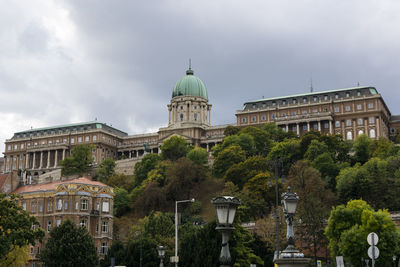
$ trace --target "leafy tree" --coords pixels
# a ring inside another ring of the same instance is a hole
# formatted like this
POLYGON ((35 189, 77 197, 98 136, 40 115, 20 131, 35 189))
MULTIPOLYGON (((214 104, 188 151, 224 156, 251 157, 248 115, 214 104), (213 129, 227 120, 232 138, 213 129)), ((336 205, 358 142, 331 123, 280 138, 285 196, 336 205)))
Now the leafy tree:
POLYGON ((59 227, 55 227, 51 230, 49 239, 48 239, 44 249, 41 252, 40 259, 45 265, 50 267, 53 266, 99 266, 99 261, 93 239, 85 227, 79 227, 69 220, 65 220, 59 227))
POLYGON ((134 175, 116 174, 115 174, 108 178, 108 179, 106 184, 112 187, 118 187, 123 188, 128 191, 130 191, 133 189, 134 185, 134 179, 135 179, 134 175))
POLYGON ((190 151, 187 155, 187 158, 191 160, 195 163, 199 165, 203 165, 204 166, 208 164, 208 153, 205 149, 198 147, 196 147, 190 151))
POLYGON ((266 171, 268 166, 266 158, 259 156, 253 156, 242 162, 232 165, 226 172, 224 177, 226 181, 231 181, 241 189, 246 182, 251 178, 255 176, 259 173, 266 171))
POLYGON ((192 193, 198 183, 202 181, 208 176, 203 167, 196 164, 186 158, 182 158, 177 160, 173 166, 167 170, 166 177, 166 183, 165 187, 167 199, 175 201, 181 199, 186 199, 191 198, 192 193))
POLYGON ((173 161, 175 161, 183 156, 184 158, 191 149, 190 145, 187 142, 184 138, 177 136, 172 136, 172 137, 163 142, 163 143, 161 147, 161 155, 163 159, 167 159, 173 161))
POLYGON ((266 131, 270 139, 274 141, 275 142, 281 142, 286 138, 288 137, 286 132, 281 128, 276 125, 277 124, 271 123, 265 124, 264 131, 266 131))
MULTIPOLYGON (((324 232, 324 228, 326 220, 329 216, 329 209, 333 203, 334 199, 333 193, 329 190, 325 188, 325 185, 321 178, 320 174, 317 170, 310 166, 310 162, 304 161, 298 161, 291 169, 288 178, 288 183, 292 188, 292 190, 298 194, 300 199, 297 211, 299 220, 299 225, 297 228, 298 235, 303 242, 301 242, 307 244, 307 249, 311 249, 316 265, 317 255, 317 251, 321 249, 321 245, 325 239, 324 232)), ((311 143, 315 141, 314 139, 311 143)))
POLYGON ((272 146, 272 141, 269 136, 267 132, 259 128, 255 127, 245 127, 239 132, 242 133, 247 134, 253 137, 255 149, 255 154, 260 155, 267 156, 272 146))
POLYGON ((114 195, 115 193, 114 200, 114 215, 117 217, 121 217, 122 215, 130 210, 131 202, 131 200, 128 191, 123 188, 119 188, 117 187, 115 188, 114 189, 114 195))
POLYGON ((304 158, 310 160, 308 161, 312 161, 315 159, 320 155, 323 153, 327 153, 328 149, 328 146, 324 143, 317 140, 312 140, 305 154, 304 153, 304 158))
POLYGON ((355 153, 354 154, 355 161, 358 162, 362 163, 362 164, 368 161, 370 157, 370 146, 372 141, 367 135, 363 134, 359 136, 358 136, 354 143, 353 148, 355 153))
POLYGON ((329 247, 333 256, 342 255, 354 266, 361 266, 360 261, 362 257, 367 258, 367 250, 369 246, 367 242, 367 235, 371 232, 375 232, 379 237, 379 242, 378 246, 380 250, 380 255, 376 262, 376 266, 387 266, 391 264, 393 255, 397 255, 400 251, 400 233, 395 224, 391 219, 388 212, 385 210, 374 211, 365 201, 359 200, 350 200, 346 206, 342 205, 338 206, 332 210, 325 233, 329 240, 329 247))
POLYGON ((295 139, 288 139, 286 140, 275 144, 275 145, 271 150, 269 154, 268 155, 268 160, 277 160, 282 164, 283 172, 287 174, 292 164, 293 164, 298 160, 301 158, 300 151, 300 141, 295 139))
POLYGON ((218 145, 213 148, 214 152, 213 153, 214 157, 217 158, 220 152, 231 146, 238 146, 244 151, 246 156, 250 156, 255 154, 255 145, 254 138, 250 135, 246 133, 241 133, 237 135, 226 136, 223 141, 222 144, 218 145))
POLYGON ((19 248, 21 248, 29 244, 35 245, 35 240, 41 240, 44 236, 44 231, 39 227, 39 223, 35 217, 29 215, 17 202, 17 196, 13 195, 7 196, 3 193, 0 193, 0 260, 5 261, 14 255, 12 254, 19 248))
POLYGON ((104 183, 107 183, 109 178, 113 175, 115 174, 115 169, 114 171, 116 165, 115 161, 111 158, 106 158, 105 160, 100 163, 98 169, 96 173, 96 178, 97 176, 98 180, 104 183))
POLYGON ((312 162, 311 165, 321 173, 321 176, 331 191, 336 191, 336 176, 338 175, 341 168, 348 167, 348 164, 339 164, 335 163, 333 159, 331 154, 327 152, 324 152, 316 157, 312 162))
POLYGON ((229 168, 231 166, 234 164, 239 163, 245 160, 246 158, 245 151, 239 146, 233 145, 228 147, 221 151, 215 159, 213 166, 213 172, 216 177, 223 177, 225 173, 229 168))
POLYGON ((397 146, 393 143, 387 139, 382 137, 378 140, 376 140, 372 141, 371 146, 370 144, 372 157, 378 157, 382 159, 385 159, 391 156, 395 156, 398 152, 399 150, 397 146))
POLYGON ((62 166, 62 175, 68 175, 81 174, 86 173, 89 169, 92 162, 92 150, 93 146, 91 145, 78 145, 72 150, 72 154, 71 156, 64 159, 64 160, 60 161, 60 165, 62 166))
POLYGON ((0 259, 0 266, 6 267, 10 266, 17 267, 25 267, 28 262, 30 258, 29 253, 29 248, 27 245, 22 247, 15 245, 14 244, 8 254, 0 259))
POLYGON ((134 181, 134 185, 135 187, 140 185, 147 177, 148 173, 152 170, 161 159, 161 157, 157 154, 146 154, 141 161, 135 164, 134 171, 135 180, 134 181))
POLYGON ((236 135, 237 134, 240 132, 240 128, 238 127, 229 125, 229 126, 226 127, 224 131, 224 136, 236 135))

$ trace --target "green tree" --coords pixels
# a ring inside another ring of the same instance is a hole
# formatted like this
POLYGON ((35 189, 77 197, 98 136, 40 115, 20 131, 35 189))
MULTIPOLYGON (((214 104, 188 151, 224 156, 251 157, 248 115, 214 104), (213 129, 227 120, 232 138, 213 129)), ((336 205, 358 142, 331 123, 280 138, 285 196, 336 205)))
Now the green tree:
POLYGON ((218 154, 218 155, 215 159, 213 166, 213 172, 216 177, 223 177, 226 171, 234 164, 239 163, 245 160, 246 158, 245 152, 241 147, 236 145, 233 145, 226 148, 218 154))
POLYGON ((385 159, 391 156, 395 156, 398 152, 399 151, 398 146, 397 146, 392 142, 387 139, 382 137, 378 140, 376 140, 372 141, 371 146, 370 144, 372 157, 378 157, 382 159, 385 159))
POLYGON ((226 136, 223 141, 222 144, 218 145, 213 148, 213 154, 215 158, 217 158, 220 152, 231 146, 238 146, 245 152, 246 156, 250 156, 255 154, 256 150, 255 149, 255 145, 254 138, 250 135, 246 133, 241 133, 237 135, 226 136))
POLYGON ((343 255, 346 260, 350 261, 353 266, 361 266, 360 261, 361 258, 367 258, 367 250, 369 246, 367 242, 367 235, 371 232, 375 232, 379 237, 379 242, 378 246, 380 251, 380 255, 376 262, 376 266, 390 266, 393 255, 397 255, 400 251, 400 233, 395 224, 391 219, 388 212, 385 210, 374 211, 364 200, 350 200, 346 206, 342 205, 338 206, 332 210, 325 233, 329 240, 329 247, 333 257, 339 255, 343 255))
POLYGON ((235 126, 230 125, 226 127, 224 131, 224 136, 235 135, 239 133, 240 132, 240 128, 235 126))
POLYGON ((317 158, 317 157, 323 153, 326 153, 328 150, 328 146, 324 143, 317 140, 312 140, 307 150, 304 155, 304 158, 310 161, 312 161, 317 158))
POLYGON ((98 169, 96 173, 96 178, 97 176, 98 180, 104 183, 107 183, 109 178, 113 175, 115 174, 115 168, 116 164, 114 160, 111 158, 107 158, 101 162, 98 167, 98 169))
POLYGON ((371 151, 370 153, 370 148, 372 141, 367 135, 363 134, 359 136, 358 136, 354 143, 353 147, 354 151, 354 157, 356 162, 364 163, 368 161, 370 157, 371 151))
POLYGON ((60 161, 60 165, 62 166, 62 175, 67 175, 82 174, 88 172, 88 171, 93 160, 92 157, 92 150, 93 146, 91 145, 78 145, 72 150, 72 154, 71 156, 64 159, 64 160, 60 161))
POLYGON ((185 139, 181 137, 177 136, 173 136, 168 139, 164 141, 161 147, 161 155, 163 159, 167 159, 173 161, 175 161, 183 156, 184 158, 191 149, 191 147, 185 139))
POLYGON ((146 154, 141 161, 135 164, 134 171, 134 187, 138 186, 146 179, 148 174, 151 170, 155 168, 156 164, 161 160, 161 157, 157 154, 146 154))
POLYGON ((128 191, 130 191, 133 189, 134 185, 134 179, 135 179, 134 175, 130 175, 120 174, 115 173, 115 174, 109 177, 106 184, 112 187, 118 187, 123 188, 128 191))
POLYGON ((99 261, 95 245, 93 239, 85 227, 79 227, 69 220, 65 220, 59 227, 55 227, 51 230, 49 239, 48 239, 44 249, 41 252, 40 259, 45 265, 50 267, 53 266, 99 266, 99 261))
POLYGON ((130 210, 131 203, 131 199, 129 194, 128 191, 123 188, 119 188, 118 187, 114 188, 114 195, 115 193, 114 200, 114 215, 117 217, 121 217, 122 215, 130 210))
POLYGON ((297 162, 291 169, 288 178, 288 183, 292 188, 293 192, 297 193, 300 199, 297 211, 299 220, 299 224, 297 228, 298 235, 302 241, 301 244, 307 244, 306 249, 311 251, 316 265, 317 253, 322 247, 321 245, 325 243, 324 229, 326 221, 329 216, 329 209, 334 201, 334 195, 330 190, 325 188, 325 184, 321 178, 320 174, 317 170, 310 166, 310 162, 302 160, 297 162))
POLYGON ((271 140, 269 135, 266 131, 256 127, 245 127, 239 132, 242 133, 247 134, 253 137, 255 149, 255 154, 260 155, 267 156, 267 155, 271 149, 272 145, 272 140, 271 140))
POLYGON ((15 245, 13 245, 11 249, 7 255, 1 258, 0 259, 0 266, 5 267, 9 267, 7 266, 14 267, 25 267, 27 263, 28 263, 30 258, 29 253, 29 248, 27 245, 22 247, 15 245))
POLYGON ((273 123, 269 123, 264 125, 264 131, 266 131, 270 139, 275 142, 281 142, 286 138, 288 137, 286 132, 280 127, 273 123))
POLYGON ((204 166, 208 164, 208 153, 205 149, 198 147, 196 147, 190 151, 187 155, 187 157, 195 163, 204 166))
POLYGON ((44 236, 44 231, 39 227, 39 223, 35 217, 29 215, 17 202, 17 196, 15 195, 6 196, 4 193, 0 193, 0 260, 7 260, 12 255, 13 251, 19 247, 23 247, 29 244, 35 245, 35 240, 41 240, 44 236))
POLYGON ((288 173, 291 166, 293 164, 298 160, 301 158, 300 149, 300 141, 295 139, 287 139, 283 141, 275 144, 268 155, 268 160, 278 160, 282 165, 283 172, 287 174, 288 173))

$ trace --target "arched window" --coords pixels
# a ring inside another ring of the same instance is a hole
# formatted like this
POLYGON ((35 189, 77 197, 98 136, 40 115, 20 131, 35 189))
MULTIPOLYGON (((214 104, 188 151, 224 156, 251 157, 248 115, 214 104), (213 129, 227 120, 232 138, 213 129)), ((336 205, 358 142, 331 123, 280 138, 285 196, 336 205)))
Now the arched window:
POLYGON ((358 133, 358 135, 360 135, 364 134, 363 130, 359 130, 358 133))
POLYGON ((194 120, 197 121, 197 114, 194 114, 194 120))
POLYGON ((182 114, 180 114, 180 120, 183 121, 184 115, 182 114))
POLYGON ((372 138, 376 138, 376 134, 374 129, 370 129, 369 134, 371 139, 372 138))
POLYGON ((352 140, 353 139, 352 136, 352 132, 350 131, 348 132, 347 133, 347 140, 352 140))

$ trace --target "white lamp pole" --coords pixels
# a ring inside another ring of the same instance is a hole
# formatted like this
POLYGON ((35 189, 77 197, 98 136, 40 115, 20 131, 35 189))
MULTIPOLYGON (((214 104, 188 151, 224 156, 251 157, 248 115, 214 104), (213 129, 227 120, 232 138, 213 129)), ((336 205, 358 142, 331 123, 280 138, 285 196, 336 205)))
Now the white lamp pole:
POLYGON ((190 202, 194 202, 196 200, 193 198, 189 200, 184 200, 176 201, 175 204, 175 260, 174 258, 175 263, 175 267, 178 267, 178 261, 179 263, 178 256, 178 203, 190 202))

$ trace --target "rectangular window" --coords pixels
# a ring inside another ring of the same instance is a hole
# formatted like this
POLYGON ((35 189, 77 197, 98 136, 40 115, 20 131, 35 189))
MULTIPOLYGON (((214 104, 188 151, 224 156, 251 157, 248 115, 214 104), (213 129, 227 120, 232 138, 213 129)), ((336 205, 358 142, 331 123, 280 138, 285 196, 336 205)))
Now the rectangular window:
POLYGON ((373 103, 368 103, 368 108, 371 109, 375 106, 374 105, 373 103))
POLYGON ((26 210, 26 202, 22 202, 22 209, 25 210, 26 210))
POLYGON ((329 128, 329 123, 327 122, 324 123, 324 128, 327 129, 329 128))
POLYGON ((101 249, 101 254, 103 255, 107 254, 107 242, 102 242, 101 249))
POLYGON ((350 93, 348 92, 346 92, 346 96, 347 98, 350 97, 350 93))
POLYGON ((254 116, 252 116, 251 121, 254 122, 256 121, 256 117, 254 116))
POLYGON ((43 212, 43 203, 41 202, 39 202, 39 212, 43 212))
POLYGON ((335 99, 339 99, 339 94, 335 94, 335 99))
POLYGON ((362 109, 362 105, 361 104, 357 104, 357 110, 361 110, 362 109))
POLYGON ((48 221, 47 226, 47 232, 50 232, 51 230, 51 226, 52 222, 50 221, 48 221))
POLYGON ((324 100, 328 100, 328 95, 324 95, 324 100))
POLYGON ((48 207, 47 205, 48 209, 47 209, 50 213, 52 211, 53 207, 53 203, 51 199, 49 199, 48 203, 48 207))
POLYGON ((315 103, 318 99, 318 97, 316 96, 315 97, 314 95, 313 100, 315 103))
POLYGON ((303 98, 303 103, 307 103, 307 98, 303 98))
POLYGON ((369 124, 374 124, 375 122, 375 118, 373 117, 369 117, 369 124))
POLYGON ((78 141, 79 143, 82 142, 82 137, 78 137, 78 141))
POLYGON ((80 225, 79 223, 80 227, 86 227, 86 220, 80 220, 80 225))
POLYGON ((262 121, 265 121, 266 120, 266 116, 264 114, 261 118, 262 121))
POLYGON ((282 105, 286 105, 286 100, 282 100, 282 105))
POLYGON ((81 202, 81 210, 88 210, 88 200, 86 199, 82 199, 81 202))
POLYGON ((57 227, 60 226, 61 222, 61 219, 56 219, 56 225, 57 227))
POLYGON ((347 106, 345 106, 345 111, 350 111, 351 110, 349 105, 347 106))
POLYGON ((21 149, 24 149, 24 144, 21 144, 21 149))
POLYGON ((292 111, 292 116, 296 116, 296 111, 294 111, 293 113, 292 111))
POLYGON ((357 91, 357 96, 361 96, 361 92, 359 91, 357 91))
POLYGON ((102 206, 102 211, 105 212, 109 212, 109 202, 107 201, 103 201, 102 206))
POLYGON ((93 137, 93 141, 97 141, 97 136, 95 134, 93 137))
POLYGON ((103 221, 102 224, 102 233, 108 233, 108 222, 103 221))
POLYGON ((357 120, 357 124, 359 125, 363 125, 363 120, 364 119, 360 118, 358 119, 357 120))
POLYGON ((72 144, 75 143, 75 138, 71 138, 71 142, 72 144))
POLYGON ((68 201, 66 200, 64 200, 64 210, 68 210, 68 201))
POLYGON ((85 138, 85 142, 89 142, 89 136, 86 136, 85 138))
POLYGON ((351 126, 352 125, 351 120, 346 120, 346 126, 351 126))
POLYGON ((31 211, 32 213, 36 213, 36 205, 37 205, 36 201, 35 201, 31 203, 31 211))
POLYGON ((58 199, 57 202, 56 208, 57 210, 61 210, 62 208, 62 199, 58 199))
POLYGON ((296 104, 297 102, 296 98, 295 100, 294 98, 292 101, 293 104, 296 104))
POLYGON ((334 112, 339 112, 339 107, 337 106, 334 107, 334 112))

